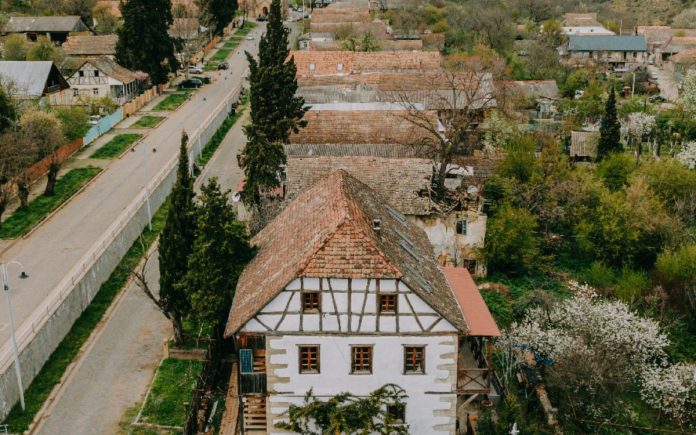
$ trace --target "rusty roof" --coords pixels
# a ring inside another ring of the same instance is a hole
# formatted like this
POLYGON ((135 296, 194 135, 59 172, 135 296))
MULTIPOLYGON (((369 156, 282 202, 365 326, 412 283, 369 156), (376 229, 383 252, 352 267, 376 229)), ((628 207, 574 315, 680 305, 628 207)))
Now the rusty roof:
POLYGON ((114 55, 116 46, 118 39, 118 35, 75 35, 68 37, 62 48, 66 55, 79 56, 91 56, 114 55))
POLYGON ((478 336, 499 337, 501 334, 497 325, 468 270, 460 267, 443 267, 442 270, 451 288, 454 293, 459 307, 468 327, 467 334, 473 336, 478 336))
POLYGON ((401 279, 421 298, 462 332, 467 330, 467 326, 448 283, 439 267, 429 241, 424 231, 387 206, 382 197, 344 170, 336 170, 299 195, 270 223, 251 240, 258 249, 257 255, 240 275, 224 336, 232 335, 297 277, 368 278, 401 279), (380 232, 373 231, 373 222, 376 218, 382 222, 380 232))
POLYGON ((363 156, 355 156, 335 157, 329 156, 297 157, 289 156, 287 160, 286 177, 286 197, 291 200, 297 196, 306 189, 335 170, 343 169, 362 182, 383 198, 394 208, 407 215, 428 215, 430 210, 430 201, 428 193, 432 175, 432 161, 428 159, 408 158, 386 158, 363 156))

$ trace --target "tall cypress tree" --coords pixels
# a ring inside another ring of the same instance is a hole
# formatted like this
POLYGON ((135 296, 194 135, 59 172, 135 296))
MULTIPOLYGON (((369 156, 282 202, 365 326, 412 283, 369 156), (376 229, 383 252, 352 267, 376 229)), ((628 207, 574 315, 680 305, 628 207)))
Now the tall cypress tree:
POLYGON ((259 59, 246 52, 250 70, 251 124, 244 127, 247 138, 247 144, 243 152, 242 166, 245 172, 246 180, 243 196, 245 202, 258 204, 260 193, 279 186, 278 174, 280 167, 286 160, 283 145, 288 142, 291 130, 296 132, 307 124, 302 119, 307 109, 303 98, 295 96, 298 86, 296 78, 296 66, 293 58, 288 59, 289 52, 288 43, 289 30, 282 23, 280 0, 273 0, 271 4, 267 29, 259 44, 259 59))
POLYGON ((190 174, 188 156, 186 146, 188 141, 188 137, 184 131, 181 140, 177 178, 171 194, 171 203, 165 224, 160 237, 159 246, 159 255, 160 285, 159 302, 160 308, 172 322, 174 331, 175 340, 179 345, 183 340, 182 318, 189 311, 190 305, 189 298, 185 288, 179 285, 187 272, 188 258, 193 249, 196 231, 193 179, 190 174))
POLYGON ((215 34, 222 34, 223 30, 233 19, 237 8, 237 2, 232 0, 196 0, 197 5, 203 22, 212 29, 215 34))
POLYGON ((162 84, 167 82, 169 73, 177 70, 178 62, 175 56, 175 48, 173 39, 168 35, 168 30, 173 22, 173 18, 171 10, 171 0, 130 0, 122 3, 120 7, 123 19, 123 25, 118 31, 118 41, 116 47, 116 59, 118 63, 127 68, 147 72, 153 84, 162 84))
POLYGON ((611 153, 623 151, 623 147, 621 143, 620 126, 617 114, 615 90, 611 85, 610 93, 606 103, 604 114, 601 120, 600 129, 600 136, 597 147, 597 160, 599 161, 611 153))
POLYGON ((189 292, 192 307, 191 318, 199 325, 210 328, 215 338, 221 338, 232 301, 238 278, 244 267, 253 258, 254 250, 250 245, 244 223, 237 220, 235 210, 227 200, 228 192, 221 192, 217 180, 213 176, 208 183, 201 188, 200 204, 197 214, 197 236, 193 244, 193 251, 188 260, 188 271, 182 285, 189 292))

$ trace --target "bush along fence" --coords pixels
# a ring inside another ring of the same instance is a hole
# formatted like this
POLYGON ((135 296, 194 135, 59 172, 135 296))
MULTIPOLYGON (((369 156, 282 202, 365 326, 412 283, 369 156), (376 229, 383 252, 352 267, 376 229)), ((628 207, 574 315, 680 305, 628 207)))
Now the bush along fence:
MULTIPOLYGON (((146 202, 148 195, 153 209, 158 209, 165 201, 175 181, 178 156, 174 154, 126 209, 118 216, 102 236, 64 278, 35 309, 33 313, 17 328, 17 342, 20 362, 23 369, 23 384, 31 386, 36 376, 73 327, 76 321, 90 305, 101 287, 108 279, 131 246, 136 242, 148 223, 146 202)), ((196 141, 208 142, 228 118, 240 95, 241 85, 228 93, 226 97, 212 112, 199 128, 189 134, 192 139, 191 152, 196 158, 200 155, 203 147, 196 147, 196 141)), ((10 342, 0 347, 0 417, 4 418, 9 414, 11 406, 18 401, 19 395, 16 378, 12 369, 13 359, 10 342)), ((36 412, 41 406, 42 400, 24 413, 15 410, 15 416, 36 412)), ((13 423, 12 432, 20 432, 27 427, 19 423, 17 428, 13 423)), ((67 357, 64 362, 61 374, 72 359, 67 357)), ((38 379, 36 384, 41 385, 46 380, 38 379)), ((27 421, 25 417, 14 422, 27 421)))

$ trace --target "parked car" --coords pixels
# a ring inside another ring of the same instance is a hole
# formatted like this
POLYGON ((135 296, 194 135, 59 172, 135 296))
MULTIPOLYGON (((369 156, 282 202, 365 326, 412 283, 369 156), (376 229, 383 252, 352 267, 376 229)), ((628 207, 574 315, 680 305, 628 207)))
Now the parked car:
POLYGON ((202 87, 203 83, 200 79, 196 78, 191 78, 189 79, 184 81, 178 86, 181 88, 185 88, 189 89, 193 88, 197 88, 202 87))
POLYGON ((219 63, 217 69, 220 70, 225 70, 229 69, 229 65, 227 62, 223 61, 219 63))
POLYGON ((203 83, 201 84, 210 84, 211 82, 211 77, 207 75, 201 75, 197 76, 193 76, 190 78, 199 80, 203 83))
POLYGON ((654 80, 658 80, 658 73, 656 71, 652 71, 650 74, 651 79, 654 80))
POLYGON ((649 100, 650 102, 655 103, 661 103, 666 102, 666 98, 661 95, 654 95, 649 98, 649 100))
POLYGON ((189 73, 200 74, 204 73, 203 72, 203 70, 201 67, 194 65, 190 65, 188 69, 189 73))
POLYGON ((92 126, 97 125, 99 121, 101 118, 101 116, 97 115, 91 115, 89 119, 88 124, 92 126))
POLYGON ((260 15, 257 17, 257 21, 259 22, 263 22, 268 20, 267 16, 260 15))
POLYGON ((249 35, 244 38, 247 40, 254 40, 254 36, 253 35, 249 35))

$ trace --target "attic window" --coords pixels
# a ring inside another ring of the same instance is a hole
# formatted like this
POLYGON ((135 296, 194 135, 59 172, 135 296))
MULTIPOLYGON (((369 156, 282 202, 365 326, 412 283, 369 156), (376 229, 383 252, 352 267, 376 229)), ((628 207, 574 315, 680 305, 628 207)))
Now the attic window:
POLYGON ((310 63, 309 66, 309 71, 314 71, 316 68, 316 64, 312 63, 310 63))
POLYGON ((79 77, 84 77, 84 71, 82 70, 81 69, 78 73, 79 77))
POLYGON ((381 314, 397 314, 397 294, 379 294, 379 310, 381 314))
POLYGON ((94 71, 94 76, 97 77, 99 77, 99 71, 97 70, 94 71))
POLYGON ((460 235, 467 235, 468 229, 468 220, 464 219, 463 219, 456 221, 456 233, 460 235))
POLYGON ((307 291, 302 293, 302 309, 304 313, 311 312, 318 312, 320 308, 320 293, 317 291, 307 291))

